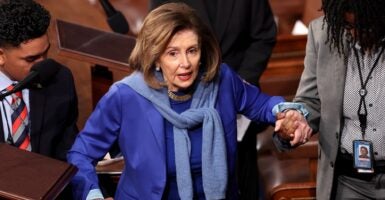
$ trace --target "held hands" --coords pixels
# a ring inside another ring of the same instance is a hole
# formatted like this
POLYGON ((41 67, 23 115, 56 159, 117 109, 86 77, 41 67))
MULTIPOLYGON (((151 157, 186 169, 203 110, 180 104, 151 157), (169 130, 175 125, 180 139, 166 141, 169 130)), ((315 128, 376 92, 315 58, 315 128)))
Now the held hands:
POLYGON ((308 124, 306 120, 303 115, 299 112, 295 110, 287 110, 289 111, 277 113, 276 117, 277 119, 274 130, 278 135, 281 139, 285 140, 290 142, 291 146, 294 147, 305 143, 310 139, 312 131, 311 127, 308 124))

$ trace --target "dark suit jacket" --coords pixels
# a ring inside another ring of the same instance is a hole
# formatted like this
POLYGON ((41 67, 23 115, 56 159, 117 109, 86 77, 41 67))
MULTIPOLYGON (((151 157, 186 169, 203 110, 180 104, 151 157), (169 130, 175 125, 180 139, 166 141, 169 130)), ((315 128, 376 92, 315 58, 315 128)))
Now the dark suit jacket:
MULTIPOLYGON (((71 147, 78 132, 76 124, 78 113, 76 92, 75 90, 73 77, 69 69, 63 66, 62 65, 56 75, 45 85, 41 88, 31 88, 29 91, 29 97, 30 111, 29 115, 31 126, 31 130, 30 134, 32 151, 46 156, 65 161, 67 152, 71 147)), ((3 128, 0 128, 0 142, 5 142, 3 128)), ((0 117, 0 127, 3 127, 2 122, 0 117)))
MULTIPOLYGON (((258 81, 262 73, 266 67, 273 48, 275 44, 276 32, 276 27, 268 0, 217 0, 216 16, 211 24, 206 5, 205 0, 171 0, 172 1, 181 1, 186 3, 197 10, 202 19, 211 27, 216 35, 222 50, 223 61, 231 66, 242 78, 255 85, 258 85, 258 81)), ((170 0, 151 0, 151 8, 154 8, 170 0)))

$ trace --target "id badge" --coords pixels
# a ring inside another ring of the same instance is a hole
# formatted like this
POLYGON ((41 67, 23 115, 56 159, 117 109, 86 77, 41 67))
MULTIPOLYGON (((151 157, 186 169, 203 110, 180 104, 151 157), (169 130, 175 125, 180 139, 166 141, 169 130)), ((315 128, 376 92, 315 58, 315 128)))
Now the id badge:
POLYGON ((373 167, 373 146, 371 142, 366 140, 354 140, 353 143, 353 150, 354 168, 356 168, 359 173, 372 173, 374 172, 373 167))

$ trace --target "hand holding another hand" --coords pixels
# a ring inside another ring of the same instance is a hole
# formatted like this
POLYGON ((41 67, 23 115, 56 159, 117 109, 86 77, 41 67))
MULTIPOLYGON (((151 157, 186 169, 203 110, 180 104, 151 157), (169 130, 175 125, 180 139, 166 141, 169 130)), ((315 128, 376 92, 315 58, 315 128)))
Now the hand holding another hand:
POLYGON ((290 145, 294 147, 305 143, 310 139, 312 131, 311 127, 308 124, 304 116, 299 112, 295 110, 287 110, 289 111, 277 113, 276 118, 277 116, 277 119, 274 131, 276 132, 281 139, 285 140, 290 141, 290 145))

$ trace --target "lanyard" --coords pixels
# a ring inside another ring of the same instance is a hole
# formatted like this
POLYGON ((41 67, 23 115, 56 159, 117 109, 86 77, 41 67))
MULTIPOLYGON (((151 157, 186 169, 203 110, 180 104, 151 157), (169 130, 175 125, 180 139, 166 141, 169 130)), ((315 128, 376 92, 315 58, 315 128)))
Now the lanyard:
POLYGON ((360 99, 359 107, 357 112, 360 124, 360 126, 362 133, 362 138, 365 139, 365 134, 367 126, 367 110, 365 98, 367 94, 367 90, 366 87, 369 79, 374 69, 377 65, 378 61, 384 50, 384 47, 382 47, 380 52, 377 57, 373 65, 370 70, 368 75, 364 82, 362 73, 358 54, 357 49, 353 46, 354 53, 356 58, 360 80, 360 83, 361 87, 359 91, 360 99))

